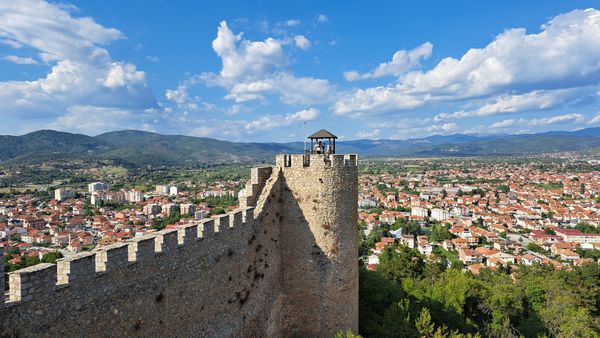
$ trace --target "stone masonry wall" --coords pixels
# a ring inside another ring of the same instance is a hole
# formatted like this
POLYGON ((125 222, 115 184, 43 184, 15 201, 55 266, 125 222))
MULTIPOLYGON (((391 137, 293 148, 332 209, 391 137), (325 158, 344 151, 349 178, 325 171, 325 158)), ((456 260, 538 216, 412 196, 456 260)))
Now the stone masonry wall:
POLYGON ((280 314, 276 308, 280 277, 278 245, 273 239, 277 237, 277 229, 270 218, 259 215, 254 221, 252 208, 220 218, 216 223, 212 220, 171 231, 163 231, 160 235, 137 238, 131 242, 112 245, 100 251, 82 254, 59 261, 57 265, 41 264, 10 274, 10 299, 0 323, 1 336, 37 337, 76 336, 192 337, 277 336, 277 320, 271 317, 280 314), (230 228, 230 219, 235 219, 236 224, 230 228), (243 224, 242 217, 248 218, 243 224))
POLYGON ((298 335, 302 337, 332 337, 337 331, 351 329, 358 332, 358 283, 357 220, 358 176, 355 155, 311 155, 310 160, 306 162, 302 155, 281 156, 276 160, 283 176, 281 197, 283 202, 283 210, 281 224, 281 244, 282 274, 282 289, 284 309, 282 323, 284 336, 298 335))
POLYGON ((4 288, 5 281, 4 272, 4 255, 3 257, 4 251, 4 247, 0 245, 0 319, 4 318, 3 317, 4 309, 4 301, 5 297, 4 288))
POLYGON ((59 260, 56 264, 39 264, 9 274, 9 298, 0 309, 0 336, 17 337, 96 336, 169 337, 288 337, 296 334, 303 337, 329 337, 341 329, 358 329, 358 282, 356 238, 357 204, 357 178, 356 155, 313 156, 309 165, 301 156, 278 156, 276 167, 253 168, 241 209, 214 220, 207 220, 105 247, 97 251, 85 252, 59 260))

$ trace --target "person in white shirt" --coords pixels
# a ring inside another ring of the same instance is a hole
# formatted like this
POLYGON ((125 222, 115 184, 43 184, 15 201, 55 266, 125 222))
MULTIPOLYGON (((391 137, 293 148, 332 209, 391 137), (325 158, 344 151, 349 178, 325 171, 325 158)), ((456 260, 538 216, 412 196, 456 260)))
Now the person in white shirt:
POLYGON ((317 145, 316 143, 316 153, 318 154, 322 154, 324 150, 323 145, 321 141, 318 141, 317 145))

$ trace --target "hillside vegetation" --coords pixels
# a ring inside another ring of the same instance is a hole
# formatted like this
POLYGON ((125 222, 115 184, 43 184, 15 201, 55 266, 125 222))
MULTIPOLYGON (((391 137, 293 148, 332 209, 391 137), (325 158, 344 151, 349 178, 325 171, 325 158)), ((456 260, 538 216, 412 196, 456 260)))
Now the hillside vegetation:
MULTIPOLYGON (((49 130, 41 130, 20 136, 0 136, 0 162, 7 164, 41 163, 52 160, 75 160, 88 161, 109 160, 127 166, 154 165, 210 164, 267 161, 271 161, 274 155, 280 153, 298 153, 303 151, 304 142, 276 143, 249 143, 224 141, 208 138, 173 135, 163 135, 149 132, 130 130, 110 132, 93 137, 49 130)), ((363 156, 465 156, 492 155, 514 155, 578 151, 595 154, 600 147, 600 128, 589 128, 571 132, 555 132, 525 135, 510 135, 478 136, 458 134, 443 136, 439 135, 405 140, 366 140, 338 141, 337 146, 338 153, 357 153, 363 156)))

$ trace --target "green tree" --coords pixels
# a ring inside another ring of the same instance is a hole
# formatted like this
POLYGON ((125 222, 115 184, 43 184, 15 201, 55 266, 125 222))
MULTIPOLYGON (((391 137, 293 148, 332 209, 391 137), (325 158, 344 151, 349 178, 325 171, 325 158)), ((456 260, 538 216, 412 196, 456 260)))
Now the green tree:
POLYGON ((429 311, 426 307, 422 308, 418 317, 415 321, 415 325, 418 332, 421 337, 433 337, 435 330, 435 325, 431 321, 431 316, 429 311))
POLYGON ((48 254, 43 255, 41 262, 46 263, 50 263, 55 264, 57 259, 59 259, 63 257, 62 253, 59 251, 55 251, 57 252, 46 253, 48 254))
POLYGON ((545 251, 541 246, 535 243, 528 243, 526 246, 527 249, 534 252, 543 254, 545 251))
POLYGON ((579 222, 576 226, 575 228, 585 233, 598 233, 598 229, 595 226, 585 222, 579 222))
POLYGON ((428 261, 425 265, 423 271, 423 279, 433 285, 438 277, 442 273, 447 269, 448 265, 448 260, 445 256, 441 255, 437 255, 438 259, 428 261))
POLYGON ((413 337, 417 336, 417 332, 414 326, 411 316, 410 302, 409 299, 404 299, 387 308, 384 312, 383 319, 383 323, 380 337, 413 337))
POLYGON ((510 187, 508 185, 502 184, 504 185, 498 185, 496 188, 496 189, 498 192, 507 193, 510 191, 510 187))
POLYGON ((395 229, 402 228, 402 232, 403 234, 407 234, 418 235, 420 232, 421 228, 418 222, 414 221, 410 221, 406 222, 402 219, 397 219, 395 223, 392 225, 392 229, 395 229))
POLYGON ((362 338, 362 336, 355 334, 350 329, 346 331, 340 331, 336 333, 333 337, 334 338, 362 338))
POLYGON ((442 241, 448 239, 452 239, 454 236, 450 232, 447 226, 440 224, 434 224, 431 231, 428 236, 429 241, 442 241))
POLYGON ((511 323, 517 322, 522 315, 524 310, 523 303, 523 295, 521 289, 517 287, 508 276, 500 275, 495 275, 490 281, 487 288, 485 288, 484 303, 486 307, 490 310, 492 319, 490 325, 490 330, 496 337, 518 337, 516 330, 512 327, 511 323))
POLYGON ((422 257, 417 250, 409 248, 406 246, 387 246, 380 256, 380 262, 378 269, 384 276, 400 284, 404 278, 417 278, 422 276, 425 264, 422 257))
POLYGON ((373 272, 360 268, 359 273, 359 332, 366 337, 375 337, 382 336, 383 316, 386 309, 406 297, 406 293, 402 289, 400 285, 386 278, 379 272, 373 272))

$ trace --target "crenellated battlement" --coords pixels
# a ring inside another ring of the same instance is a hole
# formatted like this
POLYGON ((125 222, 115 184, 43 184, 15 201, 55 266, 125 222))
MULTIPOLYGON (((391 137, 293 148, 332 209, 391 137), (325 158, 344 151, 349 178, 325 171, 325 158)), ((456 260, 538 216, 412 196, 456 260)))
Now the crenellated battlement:
POLYGON ((54 289, 57 282, 57 274, 56 265, 48 263, 43 263, 37 265, 22 269, 9 274, 9 302, 26 302, 38 297, 45 293, 50 292, 54 289))
POLYGON ((268 178, 271 176, 273 169, 272 167, 260 167, 258 168, 252 168, 250 178, 246 184, 245 188, 240 191, 238 196, 239 198, 241 208, 256 206, 256 202, 262 191, 268 178))
POLYGON ((276 167, 281 168, 305 168, 309 167, 314 168, 320 168, 331 167, 336 168, 353 167, 357 166, 357 154, 332 154, 328 155, 324 154, 282 154, 276 156, 276 167))
MULTIPOLYGON (((245 226, 254 221, 253 207, 232 211, 215 219, 208 219, 198 222, 181 225, 176 229, 162 230, 155 233, 133 238, 125 242, 109 245, 93 251, 79 253, 57 260, 56 264, 44 263, 9 273, 9 298, 7 304, 13 306, 40 298, 50 297, 58 288, 73 286, 74 284, 87 283, 89 279, 95 278, 102 274, 107 274, 137 264, 143 264, 153 259, 158 255, 170 255, 172 259, 177 259, 177 251, 192 243, 210 236, 216 236, 231 229, 245 226)), ((213 245, 211 241, 205 245, 213 245)), ((215 241, 220 240, 215 237, 215 241)))

